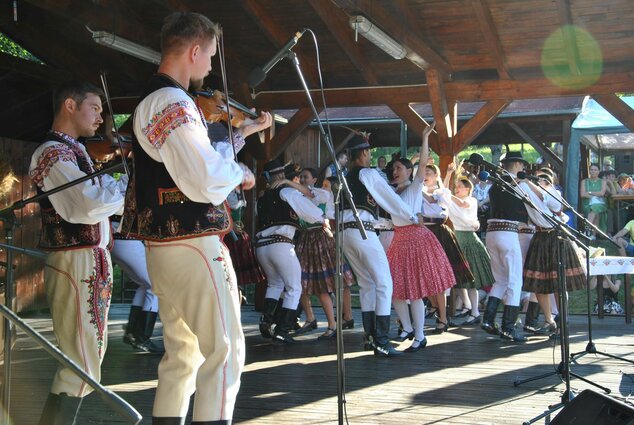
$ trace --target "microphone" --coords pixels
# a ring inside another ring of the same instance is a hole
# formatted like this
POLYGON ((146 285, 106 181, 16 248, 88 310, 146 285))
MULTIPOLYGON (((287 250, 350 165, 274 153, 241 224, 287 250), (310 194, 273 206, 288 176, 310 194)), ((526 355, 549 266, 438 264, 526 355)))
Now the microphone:
POLYGON ((485 160, 482 155, 481 155, 477 153, 472 153, 467 161, 472 164, 475 165, 479 165, 483 164, 498 170, 503 168, 499 166, 485 160))
POLYGON ((538 182, 543 179, 540 179, 539 177, 531 175, 527 175, 525 172, 521 171, 517 173, 517 178, 523 180, 523 179, 527 179, 532 181, 534 182, 538 182))
MULTIPOLYGON (((478 173, 478 178, 482 181, 491 181, 492 183, 502 185, 506 185, 507 183, 502 181, 499 177, 492 175, 488 172, 484 170, 478 173)), ((476 155, 478 154, 473 154, 476 155)))
POLYGON ((259 85, 266 77, 268 73, 278 62, 284 58, 291 49, 295 46, 306 30, 305 28, 300 31, 295 33, 295 35, 262 67, 255 67, 250 73, 247 79, 249 87, 253 88, 259 85))

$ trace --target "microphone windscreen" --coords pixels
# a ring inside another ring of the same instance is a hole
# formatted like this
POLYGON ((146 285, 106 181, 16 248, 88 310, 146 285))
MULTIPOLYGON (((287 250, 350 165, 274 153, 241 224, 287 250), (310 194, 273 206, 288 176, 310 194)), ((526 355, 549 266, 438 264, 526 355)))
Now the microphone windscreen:
POLYGON ((527 174, 525 172, 521 171, 517 173, 517 177, 518 179, 522 179, 522 180, 527 178, 527 174))
POLYGON ((479 172, 478 175, 479 180, 483 181, 487 181, 489 179, 490 173, 484 170, 483 170, 479 172))
POLYGON ((260 84, 266 77, 267 76, 263 69, 259 67, 256 67, 250 72, 248 76, 247 81, 249 87, 254 88, 260 84))
POLYGON ((475 153, 474 153, 470 155, 468 162, 474 165, 479 165, 481 164, 483 160, 483 156, 479 154, 475 153))

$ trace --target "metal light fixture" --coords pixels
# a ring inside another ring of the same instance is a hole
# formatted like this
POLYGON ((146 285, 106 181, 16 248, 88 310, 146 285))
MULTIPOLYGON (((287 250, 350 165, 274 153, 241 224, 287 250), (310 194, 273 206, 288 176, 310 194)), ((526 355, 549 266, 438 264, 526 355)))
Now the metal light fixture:
POLYGON ((355 35, 360 34, 381 49, 391 56, 396 59, 403 59, 407 53, 406 49, 399 43, 385 33, 368 19, 360 15, 350 16, 349 23, 351 28, 355 30, 355 35))
POLYGON ((154 50, 108 32, 104 31, 92 31, 87 25, 86 27, 92 35, 93 41, 99 44, 130 55, 145 61, 158 65, 161 59, 161 54, 154 50))

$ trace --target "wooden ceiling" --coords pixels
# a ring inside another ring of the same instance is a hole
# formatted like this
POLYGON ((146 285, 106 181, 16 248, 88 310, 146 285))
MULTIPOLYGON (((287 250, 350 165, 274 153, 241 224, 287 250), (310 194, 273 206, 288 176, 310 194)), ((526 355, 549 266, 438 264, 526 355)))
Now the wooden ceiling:
MULTIPOLYGON (((277 65, 254 91, 245 84, 250 70, 267 62, 296 31, 309 27, 317 36, 327 103, 331 107, 386 105, 418 135, 426 123, 411 104, 430 103, 438 134, 430 143, 439 154, 447 156, 474 141, 513 100, 591 95, 633 129, 633 113, 614 93, 634 92, 634 2, 628 0, 237 0, 18 0, 16 23, 13 12, 5 7, 0 18, 0 30, 45 62, 43 66, 0 54, 2 136, 34 141, 50 126, 50 87, 73 76, 99 83, 99 70, 106 70, 116 113, 128 112, 156 66, 94 43, 87 28, 108 31, 158 51, 161 20, 174 10, 198 11, 223 25, 229 83, 234 98, 247 105, 270 109, 293 109, 298 111, 258 156, 269 155, 303 130, 313 120, 293 68, 286 60, 277 65), (357 42, 348 21, 354 15, 363 15, 407 49, 407 57, 397 61, 360 35, 357 42), (472 118, 457 125, 461 102, 484 102, 472 118), (556 75, 555 83, 544 74, 556 75)), ((317 88, 319 80, 315 47, 308 32, 295 48, 310 88, 317 88)), ((216 60, 214 74, 220 69, 216 60)))

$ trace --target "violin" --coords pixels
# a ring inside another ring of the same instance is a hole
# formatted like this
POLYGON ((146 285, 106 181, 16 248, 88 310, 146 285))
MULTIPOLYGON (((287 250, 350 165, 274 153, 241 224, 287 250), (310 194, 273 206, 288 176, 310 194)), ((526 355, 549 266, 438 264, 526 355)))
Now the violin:
POLYGON ((258 115, 246 107, 230 98, 228 98, 223 93, 218 90, 201 90, 194 92, 197 106, 202 110, 207 122, 229 122, 229 116, 231 116, 231 125, 235 128, 239 128, 247 118, 257 119, 258 115))
POLYGON ((95 163, 102 164, 107 163, 122 155, 123 159, 128 157, 132 149, 132 143, 128 141, 122 140, 123 153, 117 143, 114 139, 99 135, 96 136, 85 140, 84 144, 89 155, 95 163))

